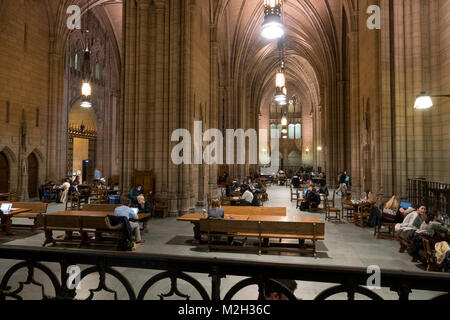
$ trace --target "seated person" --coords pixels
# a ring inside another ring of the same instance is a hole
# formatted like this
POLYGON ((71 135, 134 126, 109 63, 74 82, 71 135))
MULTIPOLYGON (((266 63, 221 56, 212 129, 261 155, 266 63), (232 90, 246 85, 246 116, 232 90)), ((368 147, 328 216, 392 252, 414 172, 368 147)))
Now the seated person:
POLYGON ((312 187, 311 186, 308 190, 307 194, 306 194, 304 202, 303 201, 302 206, 301 211, 306 211, 310 209, 317 209, 321 202, 320 195, 317 191, 317 190, 312 187))
MULTIPOLYGON (((426 214, 426 206, 422 205, 416 210, 412 212, 404 219, 403 223, 395 224, 395 231, 398 237, 408 242, 412 241, 416 232, 422 224, 426 214)), ((401 247, 400 252, 404 252, 406 248, 402 243, 401 247)))
MULTIPOLYGON (((220 201, 217 199, 213 199, 215 200, 212 200, 211 206, 208 210, 208 218, 211 219, 224 219, 224 210, 221 206, 220 201)), ((212 236, 211 240, 215 242, 222 240, 220 236, 212 236)), ((230 236, 228 238, 228 244, 232 244, 234 239, 234 237, 230 236)))
POLYGON ((247 184, 251 192, 252 192, 256 189, 253 184, 251 179, 250 178, 247 180, 247 184))
POLYGON ((211 204, 211 208, 208 209, 208 218, 213 219, 223 219, 224 217, 224 209, 222 208, 221 207, 220 201, 218 199, 214 199, 211 204))
POLYGON ((401 223, 403 222, 403 218, 399 214, 400 203, 397 197, 394 195, 385 205, 383 209, 382 216, 382 222, 391 223, 401 223))
POLYGON ((293 187, 296 188, 300 188, 301 184, 300 178, 297 176, 295 176, 293 177, 291 182, 293 187))
POLYGON ((125 217, 129 219, 130 225, 132 229, 132 233, 135 235, 135 239, 137 244, 141 244, 145 242, 141 237, 140 230, 140 226, 138 222, 139 219, 138 216, 132 208, 125 206, 121 206, 117 208, 116 208, 114 212, 114 216, 119 217, 125 217))
POLYGON ((130 194, 129 196, 131 200, 132 204, 133 204, 137 205, 138 203, 137 197, 142 194, 143 194, 142 185, 137 185, 136 187, 130 190, 130 194))
MULTIPOLYGON (((288 300, 288 297, 283 293, 281 293, 279 288, 273 284, 269 282, 265 284, 265 292, 264 292, 266 301, 267 300, 288 300)), ((286 287, 293 295, 297 289, 297 282, 293 280, 275 279, 272 280, 275 281, 286 287)))
POLYGON ((139 214, 146 214, 148 213, 153 214, 153 207, 150 203, 145 200, 145 196, 141 194, 142 195, 137 196, 137 200, 138 204, 132 207, 135 207, 139 209, 139 214))
POLYGON ((435 251, 436 263, 438 267, 439 268, 443 270, 449 270, 450 268, 450 247, 448 243, 449 242, 444 241, 440 242, 435 245, 435 251))
MULTIPOLYGON (((154 211, 154 209, 152 205, 144 199, 146 198, 142 194, 137 197, 138 204, 136 205, 132 205, 132 207, 137 208, 139 209, 138 213, 141 214, 149 214, 153 215, 154 211)), ((149 217, 144 220, 143 219, 144 225, 144 232, 147 233, 148 231, 147 227, 147 223, 150 218, 151 217, 149 217)))
POLYGON ((447 226, 442 223, 442 214, 434 212, 427 215, 426 221, 422 223, 422 224, 417 232, 418 234, 425 235, 431 238, 437 238, 435 243, 445 241, 446 236, 449 230, 447 226))
POLYGON ((441 223, 442 216, 435 212, 431 212, 426 215, 425 220, 409 243, 407 250, 409 254, 413 257, 413 262, 419 261, 420 257, 420 250, 423 250, 423 238, 428 240, 432 248, 434 248, 435 244, 440 242, 445 241, 448 230, 448 227, 441 223))
POLYGON ((249 187, 247 185, 243 185, 240 190, 244 192, 243 193, 241 197, 241 206, 252 206, 253 201, 254 197, 253 193, 251 192, 249 187))

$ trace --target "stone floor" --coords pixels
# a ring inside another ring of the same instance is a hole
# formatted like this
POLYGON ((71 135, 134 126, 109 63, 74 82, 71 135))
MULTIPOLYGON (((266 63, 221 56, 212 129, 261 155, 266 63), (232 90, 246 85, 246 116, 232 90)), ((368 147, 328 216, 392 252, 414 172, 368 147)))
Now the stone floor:
MULTIPOLYGON (((167 219, 151 219, 149 226, 150 232, 142 236, 147 242, 143 245, 139 246, 136 252, 141 253, 158 253, 197 257, 212 257, 251 261, 276 262, 295 264, 366 267, 376 265, 382 269, 398 270, 416 272, 424 272, 420 266, 411 262, 410 255, 398 253, 398 243, 391 240, 375 239, 371 228, 360 228, 346 221, 332 223, 326 222, 325 240, 317 245, 318 253, 317 257, 302 256, 285 253, 273 253, 260 256, 253 253, 223 252, 208 252, 186 244, 186 240, 192 238, 192 227, 191 223, 177 222, 175 216, 167 219)), ((285 187, 274 186, 269 188, 269 195, 270 201, 264 206, 281 207, 287 207, 288 216, 315 216, 324 221, 324 213, 309 213, 297 211, 295 202, 290 202, 290 190, 285 187)), ((8 238, 0 238, 3 245, 9 245, 41 247, 44 237, 43 232, 20 231, 17 236, 8 238)), ((158 272, 119 268, 117 269, 126 276, 133 286, 137 293, 145 282, 158 272)), ((323 290, 333 285, 329 284, 298 282, 298 288, 295 293, 298 298, 309 300, 314 298, 323 290)), ((82 298, 88 295, 87 287, 95 289, 99 279, 92 276, 82 281, 82 289, 78 293, 77 298, 82 298)), ((249 287, 240 292, 236 299, 254 299, 258 296, 256 287, 249 287)), ((243 279, 238 277, 229 277, 223 279, 221 291, 223 295, 236 283, 243 279)), ((162 281, 146 298, 158 299, 156 294, 163 291, 167 292, 170 287, 168 281, 162 281)), ((210 280, 206 275, 194 274, 193 276, 210 292, 211 285, 210 280)), ((412 299, 428 299, 437 295, 436 293, 415 291, 411 296, 412 299)), ((2 277, 8 269, 15 262, 2 260, 0 264, 0 276, 2 277)), ((200 298, 189 285, 185 284, 180 286, 182 292, 192 295, 192 299, 200 298)), ((387 289, 376 292, 386 299, 397 299, 397 295, 387 289)), ((107 279, 111 287, 117 289, 120 297, 124 297, 124 292, 113 279, 107 279)), ((34 287, 35 290, 30 290, 23 296, 32 299, 40 292, 38 287, 34 287)), ((62 205, 50 204, 49 213, 62 210, 62 205)), ((99 299, 106 299, 112 296, 105 293, 94 296, 99 299)), ((59 275, 58 265, 46 264, 59 275)), ((345 299, 345 295, 338 295, 334 299, 345 299)))

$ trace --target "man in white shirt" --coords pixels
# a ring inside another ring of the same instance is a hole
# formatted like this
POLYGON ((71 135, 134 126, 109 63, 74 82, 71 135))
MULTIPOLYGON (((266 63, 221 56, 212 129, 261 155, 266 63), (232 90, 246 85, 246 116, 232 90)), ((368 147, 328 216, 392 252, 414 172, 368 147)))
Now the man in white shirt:
POLYGON ((133 209, 126 206, 123 206, 116 208, 114 212, 114 216, 119 217, 125 217, 132 220, 136 220, 134 221, 129 221, 132 231, 135 236, 136 240, 136 244, 141 244, 145 242, 141 237, 140 230, 140 226, 138 222, 139 218, 137 214, 133 209))
POLYGON ((245 185, 241 188, 246 191, 243 194, 241 198, 241 206, 252 206, 252 201, 253 203, 254 196, 249 189, 249 187, 245 185))

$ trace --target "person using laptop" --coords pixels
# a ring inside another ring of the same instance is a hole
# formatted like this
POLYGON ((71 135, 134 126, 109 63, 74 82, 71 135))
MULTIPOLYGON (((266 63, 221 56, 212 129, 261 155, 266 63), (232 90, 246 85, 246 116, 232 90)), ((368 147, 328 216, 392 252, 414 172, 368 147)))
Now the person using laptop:
POLYGON ((135 235, 136 244, 141 244, 145 243, 145 240, 142 240, 140 230, 140 226, 138 222, 139 219, 138 214, 138 208, 132 208, 125 206, 121 206, 117 208, 116 208, 114 212, 114 216, 119 217, 124 217, 128 218, 132 231, 133 235, 135 235))

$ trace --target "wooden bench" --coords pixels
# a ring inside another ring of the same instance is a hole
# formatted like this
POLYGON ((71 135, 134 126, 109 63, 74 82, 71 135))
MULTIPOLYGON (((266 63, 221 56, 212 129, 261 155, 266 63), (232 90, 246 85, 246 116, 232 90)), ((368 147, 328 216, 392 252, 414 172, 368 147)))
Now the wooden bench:
MULTIPOLYGON (((41 215, 46 213, 47 211, 48 203, 34 202, 9 202, 3 201, 5 202, 0 202, 0 206, 3 203, 12 203, 12 208, 21 208, 30 209, 30 212, 18 214, 13 217, 15 220, 16 218, 29 219, 34 220, 33 228, 37 228, 39 226, 37 223, 37 219, 38 215, 41 215)), ((23 225, 12 225, 15 226, 25 226, 23 225)))
POLYGON ((287 216, 287 209, 284 207, 257 207, 249 206, 251 207, 228 206, 222 206, 226 215, 235 215, 258 216, 287 216))
POLYGON ((258 239, 258 253, 260 256, 262 251, 276 250, 280 250, 280 246, 274 247, 269 246, 262 248, 263 240, 272 238, 283 239, 295 239, 299 240, 299 245, 296 251, 301 252, 312 252, 303 247, 305 240, 311 240, 313 244, 312 253, 316 256, 316 242, 319 240, 324 240, 325 227, 324 223, 288 222, 247 221, 212 219, 201 219, 199 223, 200 225, 200 232, 208 234, 208 249, 248 249, 243 246, 233 246, 232 243, 227 245, 213 243, 212 238, 214 236, 243 237, 246 239, 250 237, 258 239))
POLYGON ((79 243, 79 247, 89 244, 93 242, 98 243, 99 238, 93 241, 89 239, 89 233, 107 233, 113 236, 112 238, 104 238, 100 239, 102 243, 111 240, 116 244, 122 236, 122 224, 114 227, 110 225, 108 217, 97 217, 75 216, 39 215, 37 218, 39 224, 44 231, 45 235, 45 240, 43 244, 43 247, 50 243, 56 244, 57 242, 72 243, 79 243), (53 238, 53 231, 64 231, 68 234, 72 234, 74 232, 78 232, 79 236, 67 236, 62 239, 57 239, 53 238))

